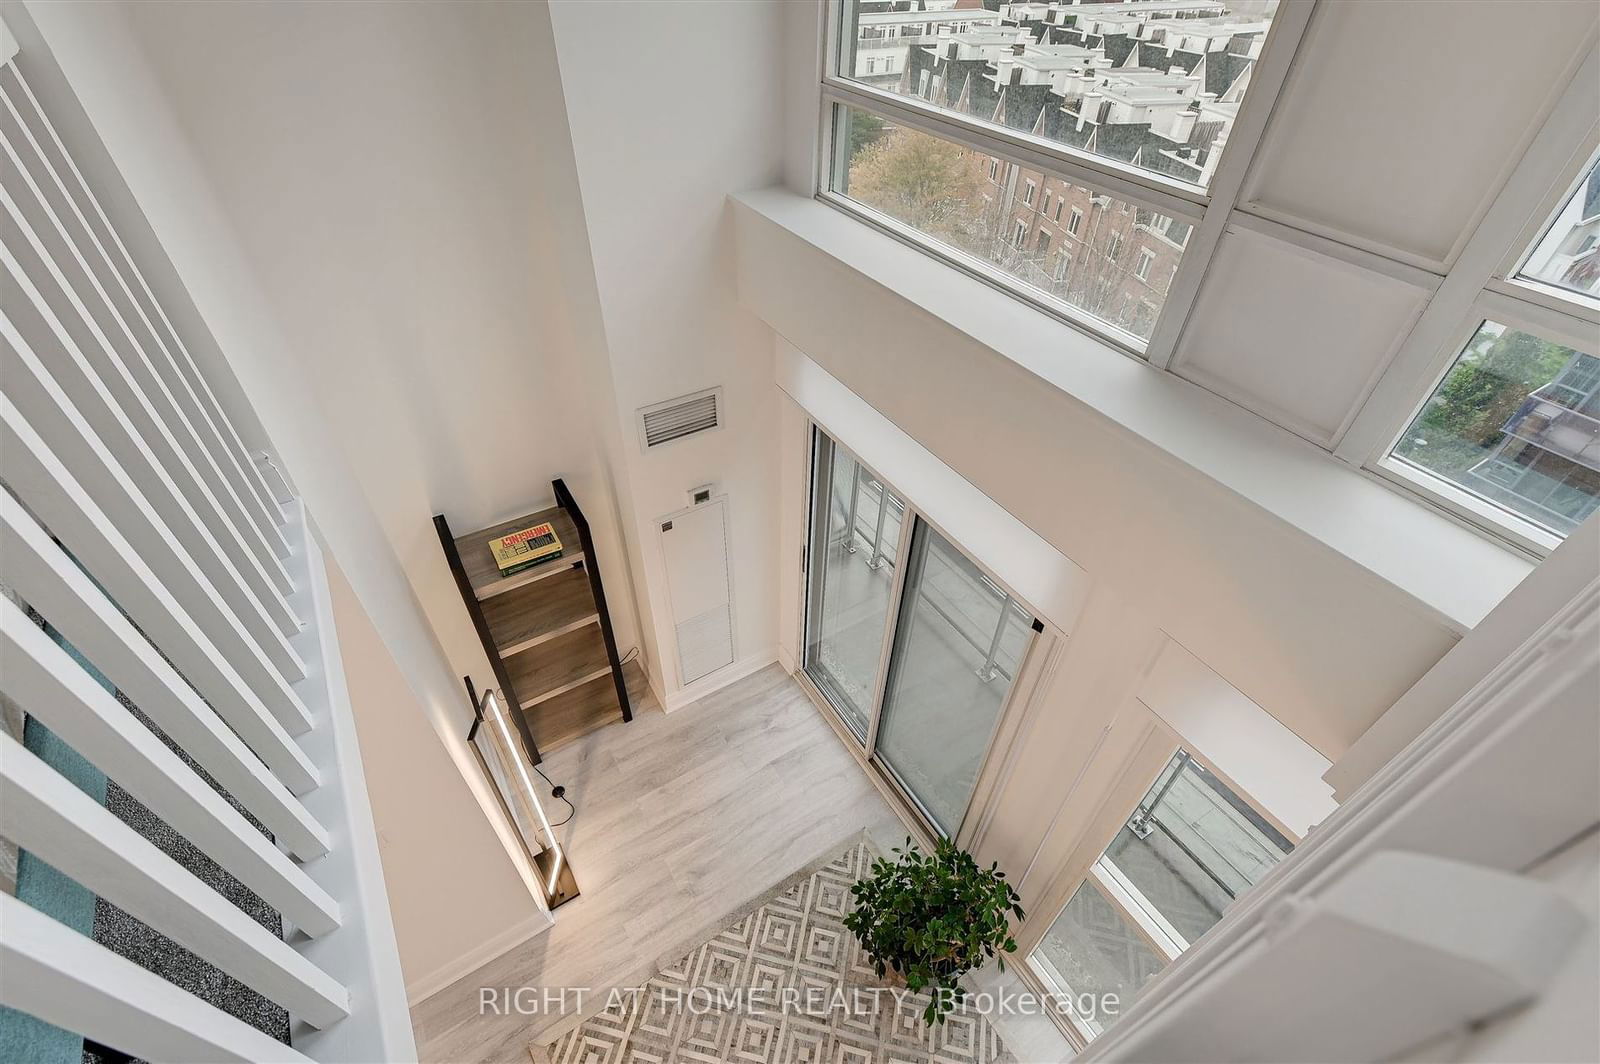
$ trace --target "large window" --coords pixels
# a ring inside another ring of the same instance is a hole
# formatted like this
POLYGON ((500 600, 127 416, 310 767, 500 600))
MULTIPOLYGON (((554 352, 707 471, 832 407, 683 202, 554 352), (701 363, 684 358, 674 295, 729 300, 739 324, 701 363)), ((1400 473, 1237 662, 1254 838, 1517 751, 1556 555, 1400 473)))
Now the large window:
POLYGON ((1073 1003, 1071 1022, 1085 1040, 1098 1034, 1131 1004, 1144 984, 1214 925, 1233 901, 1255 884, 1292 849, 1292 843, 1234 791, 1182 749, 1170 761, 1027 958, 1029 966, 1050 991, 1073 1003))
POLYGON ((1600 164, 1591 164, 1581 180, 1530 255, 1519 274, 1525 280, 1547 284, 1569 292, 1600 298, 1600 164))
MULTIPOLYGON (((1003 5, 1001 10, 962 10, 963 22, 931 37, 902 37, 905 67, 915 75, 883 88, 887 93, 984 129, 1024 134, 1038 141, 1199 187, 1209 183, 1248 90, 1277 5, 1255 1, 1231 10, 1219 4, 1180 10, 1171 5, 1084 5, 1068 10, 1061 21, 1049 23, 1025 5, 1003 5)), ((878 4, 841 3, 843 14, 841 71, 857 69, 849 54, 859 42, 880 39, 883 24, 905 17, 878 4)))
MULTIPOLYGON (((1268 166, 1251 165, 1295 54, 1311 55, 1335 5, 1263 0, 1206 0, 1195 8, 1167 3, 988 4, 924 13, 930 5, 831 0, 820 99, 818 198, 1162 370, 1172 369, 1330 451, 1336 458, 1531 556, 1545 554, 1597 507, 1600 467, 1587 366, 1600 355, 1600 139, 1595 131, 1592 70, 1576 71, 1497 191, 1483 189, 1485 207, 1442 252, 1418 233, 1370 234, 1351 220, 1315 222, 1263 190, 1291 172, 1274 146, 1268 166), (1326 367, 1296 366, 1296 347, 1291 324, 1262 326, 1260 339, 1206 337, 1195 300, 1233 300, 1229 313, 1251 329, 1272 317, 1227 280, 1256 260, 1232 238, 1246 231, 1370 273, 1373 284, 1424 291, 1416 318, 1394 322, 1393 350, 1350 353, 1373 364, 1372 376, 1316 389, 1326 367), (868 79, 854 72, 871 29, 926 18, 926 33, 894 38, 898 77, 868 79), (1302 367, 1315 402, 1275 398, 1302 367), (1211 270, 1218 248, 1238 259, 1211 270), (1185 342, 1191 325, 1205 342, 1185 342)), ((1271 135, 1292 154, 1313 136, 1288 124, 1294 104, 1278 110, 1271 135)))
MULTIPOLYGON (((1184 250, 1136 221, 1141 214, 1120 209, 1128 205, 1094 189, 1039 171, 1013 166, 997 188, 983 176, 992 169, 990 155, 909 127, 891 126, 870 112, 842 106, 837 113, 840 125, 835 142, 840 156, 832 187, 838 194, 924 240, 978 273, 1022 289, 1037 300, 1136 349, 1150 336, 1150 321, 1136 310, 1141 299, 1162 302, 1166 285, 1145 283, 1123 255, 1123 246, 1135 246, 1166 263, 1156 276, 1170 278, 1184 250), (1058 278, 1048 252, 1050 237, 1063 231, 1057 222, 1032 210, 1040 186, 1071 210, 1066 230, 1081 243, 1071 270, 1058 278)), ((1189 224, 1164 218, 1165 226, 1189 224)))
POLYGON ((822 431, 814 431, 803 674, 853 737, 858 751, 932 832, 954 837, 961 831, 1004 706, 1016 685, 1036 633, 1044 628, 1021 603, 886 485, 822 431))
POLYGON ((1437 298, 1432 312, 1463 316, 1448 346, 1436 352, 1431 389, 1399 430, 1390 428, 1374 468, 1455 514, 1536 553, 1550 549, 1600 507, 1600 245, 1600 173, 1592 147, 1557 198, 1537 212, 1515 248, 1490 248, 1503 258, 1477 293, 1467 292, 1455 310, 1437 298))
POLYGON ((1504 508, 1552 534, 1564 536, 1600 506, 1600 358, 1493 321, 1483 321, 1396 446, 1392 457, 1412 468, 1434 475, 1482 500, 1504 508))
POLYGON ((1205 5, 1204 17, 1166 5, 1083 5, 1048 11, 1032 5, 997 5, 932 13, 925 34, 894 37, 899 78, 864 79, 859 54, 865 43, 881 48, 880 27, 905 21, 906 13, 852 0, 839 0, 823 94, 824 122, 832 141, 820 187, 823 198, 867 216, 892 232, 1134 354, 1158 355, 1150 349, 1184 250, 1183 240, 1162 239, 1170 228, 1184 235, 1200 222, 1216 195, 1228 211, 1263 122, 1241 122, 1247 106, 1263 116, 1284 74, 1281 60, 1269 75, 1261 69, 1268 41, 1298 34, 1304 18, 1277 19, 1274 1, 1205 5), (1046 249, 1059 239, 1063 208, 1071 210, 1068 232, 1085 244, 1066 276, 1058 277, 1046 249), (1218 168, 1226 155, 1235 159, 1229 181, 1218 168), (1034 236, 1033 224, 1052 226, 1034 236))

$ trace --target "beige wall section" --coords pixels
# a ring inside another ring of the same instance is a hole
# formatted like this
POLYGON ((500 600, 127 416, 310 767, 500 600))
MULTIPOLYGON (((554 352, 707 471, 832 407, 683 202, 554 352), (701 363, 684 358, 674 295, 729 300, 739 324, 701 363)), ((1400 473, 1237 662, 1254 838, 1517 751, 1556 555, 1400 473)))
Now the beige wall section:
POLYGON ((354 714, 408 997, 414 1002, 508 946, 547 927, 551 920, 542 910, 508 926, 502 914, 526 907, 527 889, 509 863, 489 866, 466 880, 458 870, 478 865, 482 851, 496 847, 495 836, 435 735, 394 660, 343 573, 330 558, 328 573, 338 639, 354 714), (473 943, 490 943, 491 949, 462 949, 473 943))

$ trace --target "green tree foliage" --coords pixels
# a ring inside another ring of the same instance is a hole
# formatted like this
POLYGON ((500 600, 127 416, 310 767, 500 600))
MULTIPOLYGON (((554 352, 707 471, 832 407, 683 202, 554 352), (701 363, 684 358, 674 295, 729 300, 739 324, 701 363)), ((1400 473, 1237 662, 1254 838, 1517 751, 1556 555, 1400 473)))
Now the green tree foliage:
POLYGON ((1482 445, 1490 444, 1504 420, 1497 423, 1489 416, 1490 412, 1504 406, 1507 399, 1519 399, 1528 393, 1517 391, 1516 384, 1481 364, 1463 364, 1452 371, 1440 388, 1424 419, 1430 427, 1482 445), (1487 423, 1487 438, 1484 431, 1487 423))
POLYGON ((1532 393, 1555 378, 1573 355, 1573 350, 1509 328, 1496 337, 1477 337, 1408 431, 1398 449, 1401 454, 1423 462, 1429 468, 1446 475, 1463 473, 1497 443, 1505 426, 1532 393))
POLYGON ((1543 340, 1531 334, 1507 329, 1484 353, 1480 368, 1500 381, 1501 385, 1491 401, 1484 406, 1480 417, 1466 426, 1466 438, 1479 441, 1486 445, 1492 444, 1501 429, 1531 393, 1554 379, 1574 354, 1571 349, 1543 340))
POLYGON ((917 229, 936 236, 953 237, 971 230, 982 195, 971 155, 964 148, 914 130, 898 127, 864 146, 851 162, 848 187, 851 197, 917 229))
POLYGON ((887 127, 885 120, 871 112, 851 110, 848 125, 850 159, 853 163, 856 157, 864 148, 878 140, 884 133, 887 127))
POLYGON ((852 885, 857 907, 843 921, 870 955, 880 978, 890 968, 903 975, 910 990, 927 992, 932 997, 923 1014, 926 1024, 943 1023, 947 1013, 965 997, 958 978, 994 956, 1004 971, 1003 952, 1015 952, 1016 944, 1009 931, 1009 917, 1024 918, 1019 896, 995 863, 987 870, 980 869, 970 854, 942 838, 931 855, 924 855, 908 838, 905 848, 895 848, 896 860, 879 859, 873 865, 870 877, 852 885))

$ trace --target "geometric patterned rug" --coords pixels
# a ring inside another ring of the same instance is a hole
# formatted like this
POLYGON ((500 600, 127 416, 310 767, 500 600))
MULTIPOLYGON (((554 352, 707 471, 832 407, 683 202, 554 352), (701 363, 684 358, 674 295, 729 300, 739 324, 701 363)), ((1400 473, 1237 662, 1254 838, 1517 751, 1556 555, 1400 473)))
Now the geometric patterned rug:
POLYGON ((643 986, 608 996, 606 1007, 548 1046, 531 1049, 538 1064, 1016 1064, 987 1018, 958 1006, 941 1025, 927 1026, 921 1016, 929 998, 908 992, 892 972, 881 980, 842 919, 853 902, 850 886, 867 873, 876 854, 864 837, 809 872, 803 871, 764 900, 651 977, 643 986))

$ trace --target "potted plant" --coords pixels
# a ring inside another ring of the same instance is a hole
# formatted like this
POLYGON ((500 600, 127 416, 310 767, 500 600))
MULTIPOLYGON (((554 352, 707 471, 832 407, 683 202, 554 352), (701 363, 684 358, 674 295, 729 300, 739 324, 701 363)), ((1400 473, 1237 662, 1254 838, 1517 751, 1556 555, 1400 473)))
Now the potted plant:
POLYGON ((872 959, 880 978, 891 968, 902 976, 911 990, 928 992, 932 998, 924 1013, 925 1022, 942 1024, 947 1013, 965 997, 959 978, 994 956, 1004 971, 1003 953, 1015 952, 1016 944, 1009 931, 1009 917, 1024 918, 1019 896, 996 865, 981 870, 971 855, 944 838, 938 841, 932 855, 923 854, 908 837, 905 847, 891 850, 898 858, 875 860, 869 877, 852 885, 856 906, 843 920, 872 959))

